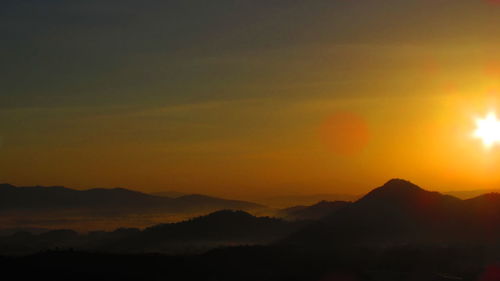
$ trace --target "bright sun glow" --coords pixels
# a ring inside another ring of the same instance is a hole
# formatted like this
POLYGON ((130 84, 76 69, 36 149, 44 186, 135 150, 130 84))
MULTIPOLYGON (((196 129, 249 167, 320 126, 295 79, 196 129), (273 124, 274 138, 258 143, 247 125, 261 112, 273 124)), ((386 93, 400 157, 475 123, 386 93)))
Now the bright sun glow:
POLYGON ((496 114, 494 112, 490 112, 485 118, 477 118, 476 123, 477 127, 474 133, 474 137, 481 139, 486 148, 491 148, 494 144, 499 143, 500 145, 500 122, 497 118, 496 114))

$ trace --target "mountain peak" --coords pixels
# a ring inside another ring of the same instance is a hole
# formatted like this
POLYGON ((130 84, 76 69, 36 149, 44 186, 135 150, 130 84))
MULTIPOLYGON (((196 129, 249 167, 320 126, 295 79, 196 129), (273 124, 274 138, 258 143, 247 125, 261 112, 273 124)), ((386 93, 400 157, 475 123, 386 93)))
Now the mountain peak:
POLYGON ((235 210, 226 209, 222 210, 216 211, 205 216, 204 217, 212 219, 215 218, 219 219, 224 218, 224 219, 229 218, 238 218, 238 219, 254 217, 254 216, 247 212, 239 210, 235 210))
POLYGON ((380 187, 373 190, 363 197, 357 202, 362 202, 374 200, 401 200, 413 198, 425 194, 433 192, 426 191, 418 186, 406 180, 396 178, 390 180, 380 187))
POLYGON ((414 184, 409 181, 403 179, 397 178, 393 178, 386 182, 382 187, 383 188, 388 188, 413 189, 417 189, 421 190, 422 189, 418 186, 414 184))
POLYGON ((395 178, 388 181, 383 185, 373 190, 372 192, 376 191, 379 192, 415 192, 424 191, 423 189, 409 181, 403 179, 395 178))

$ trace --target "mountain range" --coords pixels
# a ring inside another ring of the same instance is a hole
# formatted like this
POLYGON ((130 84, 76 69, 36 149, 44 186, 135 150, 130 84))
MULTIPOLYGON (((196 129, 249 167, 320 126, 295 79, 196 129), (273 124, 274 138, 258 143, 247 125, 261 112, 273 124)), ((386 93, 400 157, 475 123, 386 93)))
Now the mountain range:
POLYGON ((83 251, 118 253, 141 253, 145 252, 164 253, 196 253, 223 246, 236 245, 268 244, 287 236, 306 224, 304 221, 298 222, 287 221, 282 219, 266 217, 256 217, 243 211, 222 210, 207 215, 194 218, 181 222, 160 224, 143 229, 131 228, 120 228, 113 231, 95 231, 84 234, 71 230, 53 230, 38 234, 34 234, 25 231, 0 237, 0 254, 20 255, 55 249, 71 249, 83 251))
POLYGON ((345 207, 352 203, 347 201, 321 201, 317 203, 309 206, 301 205, 295 206, 283 209, 278 212, 279 216, 283 217, 290 220, 317 220, 322 218, 334 212, 335 211, 345 207))
POLYGON ((394 179, 373 190, 354 203, 349 204, 286 238, 283 243, 314 247, 318 247, 349 245, 379 246, 384 247, 388 246, 427 243, 439 244, 468 243, 496 243, 500 241, 500 195, 494 193, 482 195, 471 199, 462 200, 455 197, 425 190, 410 182, 399 179, 394 179))
POLYGON ((47 210, 70 209, 115 210, 128 210, 132 211, 148 209, 155 209, 177 213, 204 211, 213 211, 221 209, 231 209, 250 210, 265 207, 258 204, 245 201, 230 200, 200 195, 185 195, 174 198, 163 196, 159 196, 143 193, 122 188, 106 189, 102 188, 98 188, 86 190, 76 190, 64 187, 42 187, 38 186, 32 187, 18 187, 7 184, 0 184, 0 211, 25 210, 47 210))
POLYGON ((64 187, 18 187, 3 183, 0 187, 0 233, 11 233, 17 229, 72 229, 82 232, 97 230, 111 230, 122 227, 128 228, 133 227, 142 228, 165 222, 175 222, 225 209, 242 210, 256 212, 267 208, 261 205, 246 201, 230 200, 202 195, 185 195, 174 198, 148 194, 121 188, 108 189, 100 188, 85 190, 76 190, 64 187))
MULTIPOLYGON (((257 217, 242 211, 223 210, 177 223, 164 223, 143 229, 131 228, 121 228, 114 231, 79 234, 73 231, 54 231, 37 235, 18 233, 0 239, 1 251, 14 251, 13 245, 18 245, 22 250, 25 245, 31 245, 28 249, 48 249, 54 246, 117 252, 167 252, 198 251, 228 245, 258 244, 317 249, 327 249, 343 247, 357 247, 374 248, 395 247, 403 245, 500 245, 500 194, 492 193, 465 200, 435 192, 427 191, 408 181, 397 179, 393 179, 373 190, 355 202, 330 202, 324 201, 311 206, 298 206, 278 211, 285 219, 265 217, 257 217)), ((195 195, 178 198, 184 205, 205 203, 200 208, 219 206, 226 200, 195 195)), ((242 204, 238 201, 229 203, 238 207, 242 204)))

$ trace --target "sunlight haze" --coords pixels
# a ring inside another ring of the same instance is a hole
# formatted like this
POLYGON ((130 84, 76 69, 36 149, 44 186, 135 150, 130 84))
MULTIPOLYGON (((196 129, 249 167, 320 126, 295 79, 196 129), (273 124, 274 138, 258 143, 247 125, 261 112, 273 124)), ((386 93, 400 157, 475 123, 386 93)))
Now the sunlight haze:
MULTIPOLYGON (((470 136, 476 129, 475 117, 485 118, 487 113, 500 111, 500 6, 493 0, 267 1, 218 1, 213 6, 201 1, 61 1, 49 0, 23 5, 14 0, 0 3, 0 28, 3 38, 10 39, 0 45, 0 72, 0 181, 18 185, 61 185, 79 188, 119 186, 147 192, 170 190, 186 193, 199 193, 236 198, 258 198, 282 195, 301 195, 327 193, 361 194, 394 177, 409 179, 426 188, 440 191, 500 188, 500 147, 496 145, 485 151, 481 140, 470 136)), ((499 142, 496 133, 494 138, 482 137, 486 145, 499 142)))

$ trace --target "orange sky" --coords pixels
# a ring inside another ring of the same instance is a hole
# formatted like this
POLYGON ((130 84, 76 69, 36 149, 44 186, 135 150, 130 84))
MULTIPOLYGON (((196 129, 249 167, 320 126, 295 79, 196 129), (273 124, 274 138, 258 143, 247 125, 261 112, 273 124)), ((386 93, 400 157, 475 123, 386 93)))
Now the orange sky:
MULTIPOLYGON (((14 64, 10 80, 20 79, 9 93, 0 97, 0 181, 20 185, 62 185, 78 188, 122 186, 144 191, 174 190, 189 193, 202 193, 236 198, 319 193, 362 193, 394 177, 405 178, 427 188, 440 191, 500 188, 500 146, 486 151, 479 140, 471 138, 476 118, 493 110, 500 114, 500 43, 500 11, 498 6, 482 1, 441 1, 440 5, 427 1, 410 1, 404 5, 390 6, 391 0, 384 0, 375 9, 345 3, 327 10, 324 1, 316 1, 310 11, 299 7, 256 7, 238 22, 218 33, 209 29, 197 34, 191 24, 184 26, 179 48, 170 50, 154 34, 144 35, 139 46, 117 47, 123 55, 107 61, 115 42, 104 35, 115 27, 93 31, 85 25, 79 27, 97 53, 84 53, 94 62, 72 61, 82 51, 64 38, 57 29, 50 36, 62 50, 57 54, 42 53, 32 61, 14 64), (49 58, 69 57, 68 65, 54 66, 49 58), (343 8, 352 18, 334 18, 343 8), (282 11, 280 19, 267 12, 272 8, 282 11), (291 23, 300 14, 302 23, 291 23), (258 24, 252 25, 253 17, 259 18, 258 24), (275 38, 284 32, 289 37, 275 38)), ((31 34, 15 45, 29 44, 49 48, 48 43, 31 34)), ((124 36, 149 28, 121 26, 124 36)), ((26 49, 15 47, 9 55, 26 57, 26 49)), ((196 20, 209 22, 217 32, 221 27, 204 15, 196 20)), ((11 21, 22 21, 16 10, 12 10, 11 21)), ((153 17, 151 24, 160 24, 164 17, 153 17)))

